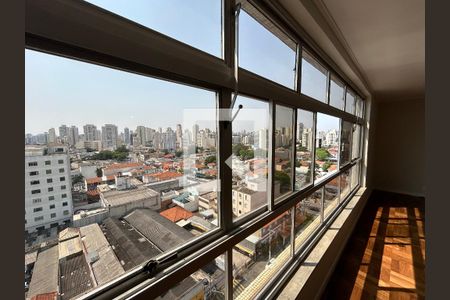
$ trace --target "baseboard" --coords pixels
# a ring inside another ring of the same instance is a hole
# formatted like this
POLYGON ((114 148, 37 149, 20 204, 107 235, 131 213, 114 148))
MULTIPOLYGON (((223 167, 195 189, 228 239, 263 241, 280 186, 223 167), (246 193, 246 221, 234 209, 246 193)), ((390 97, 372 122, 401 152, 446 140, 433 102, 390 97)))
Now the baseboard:
POLYGON ((425 194, 423 193, 418 193, 407 191, 396 189, 377 188, 379 187, 373 189, 378 191, 394 193, 399 194, 412 196, 417 197, 421 197, 425 198, 425 194))

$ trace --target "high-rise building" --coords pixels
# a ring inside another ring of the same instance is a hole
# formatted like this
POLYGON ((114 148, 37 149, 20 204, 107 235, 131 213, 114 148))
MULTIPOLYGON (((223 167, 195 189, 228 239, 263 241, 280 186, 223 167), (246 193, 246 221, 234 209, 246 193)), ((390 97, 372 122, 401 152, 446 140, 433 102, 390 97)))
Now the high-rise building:
POLYGON ((129 128, 125 127, 124 130, 124 139, 123 137, 124 142, 126 145, 130 145, 131 144, 130 139, 130 132, 129 128))
POLYGON ((199 136, 198 138, 199 132, 199 126, 198 124, 194 124, 193 126, 192 135, 192 139, 193 145, 198 146, 199 142, 199 136))
POLYGON ((258 148, 261 149, 267 149, 268 134, 268 130, 266 129, 260 129, 258 132, 258 148))
POLYGON ((73 213, 71 189, 70 161, 66 146, 34 146, 32 147, 25 147, 25 230, 32 232, 41 229, 57 226, 71 220, 73 213))
POLYGON ((102 128, 102 148, 104 149, 108 149, 113 150, 117 148, 118 136, 118 129, 116 125, 110 124, 105 124, 102 128))
POLYGON ((177 124, 176 127, 176 148, 179 149, 183 147, 183 143, 182 130, 182 126, 181 124, 177 124))
POLYGON ((61 143, 65 143, 67 142, 68 134, 68 130, 69 128, 65 125, 61 125, 59 128, 59 136, 61 143))
POLYGON ((56 137, 56 133, 55 128, 50 128, 48 132, 48 143, 56 143, 57 141, 56 137))
POLYGON ((87 124, 83 126, 84 138, 85 141, 93 141, 98 140, 97 131, 97 129, 95 125, 91 124, 87 124))
POLYGON ((79 134, 78 127, 74 126, 70 126, 72 127, 68 128, 68 136, 67 141, 69 145, 74 146, 78 142, 79 138, 79 134))

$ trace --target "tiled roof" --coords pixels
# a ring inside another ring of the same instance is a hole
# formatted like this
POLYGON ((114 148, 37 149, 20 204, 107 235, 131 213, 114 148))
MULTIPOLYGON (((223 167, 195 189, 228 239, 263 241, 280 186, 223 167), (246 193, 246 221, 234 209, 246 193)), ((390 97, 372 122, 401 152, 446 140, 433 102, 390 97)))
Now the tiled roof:
POLYGON ((31 298, 31 300, 57 300, 57 292, 50 292, 52 293, 48 293, 36 295, 31 298))
POLYGON ((173 172, 167 171, 169 172, 164 172, 152 174, 148 174, 144 176, 149 177, 151 177, 157 180, 158 181, 163 181, 172 179, 177 178, 183 176, 181 173, 173 172))
POLYGON ((109 170, 110 170, 126 168, 133 168, 140 167, 143 165, 140 163, 118 163, 110 165, 104 169, 109 170))
POLYGON ((89 184, 101 183, 102 182, 102 178, 100 177, 93 177, 95 178, 90 178, 86 179, 86 183, 89 184))
POLYGON ((194 215, 190 212, 179 206, 174 207, 161 212, 160 215, 175 223, 183 219, 185 220, 188 219, 194 215))

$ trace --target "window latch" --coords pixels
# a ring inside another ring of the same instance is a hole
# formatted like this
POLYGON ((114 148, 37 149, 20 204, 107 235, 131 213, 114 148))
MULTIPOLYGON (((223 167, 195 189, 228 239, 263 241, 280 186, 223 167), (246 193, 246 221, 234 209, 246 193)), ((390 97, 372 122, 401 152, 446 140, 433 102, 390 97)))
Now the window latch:
POLYGON ((152 259, 147 262, 144 266, 144 271, 145 271, 152 277, 156 276, 157 274, 166 268, 174 263, 178 258, 178 253, 176 252, 172 254, 159 260, 157 259, 152 259))

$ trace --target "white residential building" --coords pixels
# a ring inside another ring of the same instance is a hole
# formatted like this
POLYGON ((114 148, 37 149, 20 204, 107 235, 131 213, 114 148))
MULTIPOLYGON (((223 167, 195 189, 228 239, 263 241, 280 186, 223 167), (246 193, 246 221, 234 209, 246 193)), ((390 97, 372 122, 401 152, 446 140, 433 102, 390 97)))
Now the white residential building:
POLYGON ((66 146, 39 147, 34 146, 25 148, 25 229, 29 232, 56 226, 70 221, 73 214, 72 198, 71 191, 70 161, 66 146))
POLYGON ((105 124, 102 128, 102 147, 105 149, 114 150, 117 148, 118 136, 118 129, 116 125, 110 124, 105 124))

